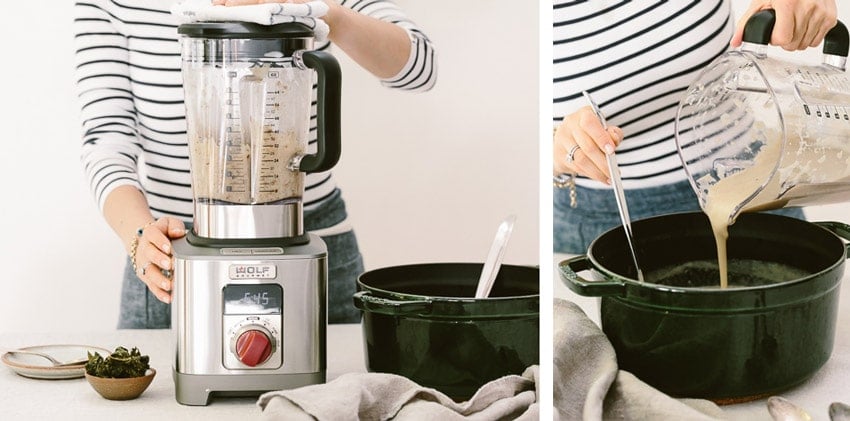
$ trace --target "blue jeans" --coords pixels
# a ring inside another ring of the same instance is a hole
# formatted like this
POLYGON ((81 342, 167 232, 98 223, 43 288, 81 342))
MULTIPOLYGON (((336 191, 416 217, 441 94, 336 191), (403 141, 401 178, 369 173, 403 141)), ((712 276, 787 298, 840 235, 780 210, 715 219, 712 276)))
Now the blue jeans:
MULTIPOLYGON (((365 270, 354 232, 350 231, 342 234, 323 237, 328 249, 328 323, 357 323, 360 319, 360 311, 354 307, 352 297, 356 290, 356 279, 365 270)), ((122 329, 147 329, 170 328, 171 318, 170 305, 159 301, 133 271, 131 262, 128 257, 124 270, 118 327, 122 329)), ((340 191, 337 189, 331 197, 320 204, 317 208, 305 211, 304 218, 305 227, 308 231, 332 226, 345 219, 347 215, 340 191)))
MULTIPOLYGON (((569 189, 553 189, 553 244, 555 252, 574 254, 582 254, 586 253, 590 243, 606 231, 621 225, 614 193, 609 189, 591 189, 577 186, 577 208, 570 208, 569 189)), ((626 199, 630 215, 633 221, 659 215, 675 213, 701 211, 697 197, 687 180, 665 186, 626 190, 626 199)), ((788 208, 770 212, 804 220, 803 210, 798 208, 788 208)))

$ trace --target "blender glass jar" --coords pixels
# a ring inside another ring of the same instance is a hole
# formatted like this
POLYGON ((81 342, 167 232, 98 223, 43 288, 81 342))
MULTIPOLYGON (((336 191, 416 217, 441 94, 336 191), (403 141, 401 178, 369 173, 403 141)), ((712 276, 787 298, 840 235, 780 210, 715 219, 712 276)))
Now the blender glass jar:
POLYGON ((775 20, 774 11, 766 10, 756 14, 746 23, 742 50, 725 53, 708 66, 691 86, 679 106, 675 124, 676 143, 683 165, 704 210, 711 197, 723 196, 724 202, 735 204, 729 208, 729 223, 733 222, 740 212, 850 200, 850 82, 844 73, 848 47, 848 31, 840 21, 828 34, 824 42, 823 64, 814 66, 801 65, 766 56, 766 48, 775 20))
POLYGON ((242 22, 204 22, 180 25, 178 31, 182 36, 183 75, 192 188, 195 207, 194 232, 201 237, 227 239, 280 238, 303 235, 301 202, 304 190, 305 173, 329 170, 339 159, 339 98, 340 76, 338 62, 326 52, 312 51, 314 40, 313 32, 304 25, 295 23, 268 26, 242 22), (308 156, 314 71, 318 74, 317 131, 316 153, 308 156))

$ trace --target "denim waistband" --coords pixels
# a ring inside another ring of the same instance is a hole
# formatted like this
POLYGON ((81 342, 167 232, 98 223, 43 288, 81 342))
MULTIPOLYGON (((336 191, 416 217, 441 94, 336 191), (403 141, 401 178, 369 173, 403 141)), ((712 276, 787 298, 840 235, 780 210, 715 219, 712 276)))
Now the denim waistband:
MULTIPOLYGON (((698 199, 688 180, 668 185, 638 189, 630 189, 625 191, 627 205, 632 219, 640 219, 664 213, 700 210, 698 199)), ((555 206, 573 212, 582 214, 589 219, 618 219, 618 210, 614 192, 611 188, 598 189, 576 186, 577 209, 569 208, 569 189, 556 189, 554 193, 555 206)))

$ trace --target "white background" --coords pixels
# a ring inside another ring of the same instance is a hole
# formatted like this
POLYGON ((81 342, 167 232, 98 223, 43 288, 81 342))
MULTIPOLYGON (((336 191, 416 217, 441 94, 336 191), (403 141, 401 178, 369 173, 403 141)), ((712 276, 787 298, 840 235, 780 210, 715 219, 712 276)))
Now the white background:
MULTIPOLYGON (((548 75, 550 49, 544 45, 538 61, 539 38, 551 46, 551 33, 547 27, 538 30, 538 11, 504 0, 401 0, 402 5, 433 39, 439 51, 439 85, 430 93, 413 95, 385 90, 340 54, 344 67, 344 153, 337 172, 369 268, 426 261, 482 261, 500 220, 510 212, 519 216, 505 260, 511 264, 537 264, 539 243, 545 251, 551 244, 548 186, 538 187, 538 152, 545 163, 541 180, 546 181, 548 159, 547 132, 539 136, 538 121, 549 123, 551 94, 546 81, 538 88, 538 66, 548 75)), ((0 265, 3 271, 0 294, 0 331, 42 330, 95 331, 113 329, 117 320, 119 285, 124 255, 120 243, 102 219, 85 184, 79 161, 79 132, 74 91, 70 2, 20 2, 6 6, 0 31, 3 59, 0 68, 0 123, 6 148, 0 155, 0 210, 0 265)), ((847 204, 807 209, 810 219, 850 221, 847 204)), ((817 62, 817 50, 792 55, 793 60, 817 62)), ((839 17, 850 23, 850 3, 839 4, 839 17)), ((544 27, 551 18, 547 2, 541 2, 544 27)), ((749 2, 735 1, 732 7, 738 15, 749 2)), ((544 272, 552 267, 546 254, 540 262, 544 272)), ((541 275, 547 284, 551 273, 541 275)))
MULTIPOLYGON (((538 105, 538 10, 505 0, 429 1, 404 0, 399 2, 436 43, 439 60, 439 81, 434 91, 420 95, 389 91, 339 53, 343 68, 343 155, 337 174, 368 268, 428 261, 483 261, 501 220, 511 212, 518 217, 506 256, 506 263, 535 265, 538 261, 538 105)), ((16 2, 4 7, 4 24, 0 26, 3 59, 0 68, 0 125, 6 150, 0 153, 0 181, 3 195, 0 219, 0 266, 3 270, 0 293, 0 330, 101 331, 114 328, 117 322, 120 282, 124 259, 123 248, 96 208, 85 181, 79 159, 80 134, 73 76, 72 2, 16 2)))

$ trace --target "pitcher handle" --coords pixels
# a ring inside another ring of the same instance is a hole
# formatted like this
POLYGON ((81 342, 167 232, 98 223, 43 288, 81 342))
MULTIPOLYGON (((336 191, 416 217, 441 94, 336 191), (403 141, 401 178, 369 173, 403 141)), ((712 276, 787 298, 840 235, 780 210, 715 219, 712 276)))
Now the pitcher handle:
POLYGON ((578 272, 589 270, 593 267, 587 255, 581 255, 562 261, 559 265, 559 274, 564 284, 570 289, 576 293, 583 296, 620 296, 624 295, 625 289, 625 283, 618 280, 594 281, 589 281, 579 276, 578 272))
POLYGON ((341 71, 338 61, 329 53, 322 51, 304 51, 301 55, 301 60, 306 67, 315 70, 318 76, 317 105, 317 151, 315 155, 304 155, 296 166, 299 171, 312 173, 326 171, 336 165, 341 154, 341 71))
MULTIPOLYGON (((774 9, 766 9, 753 14, 748 20, 745 25, 743 35, 743 41, 749 43, 764 45, 769 43, 776 19, 776 15, 774 9)), ((836 25, 825 35, 823 46, 823 54, 826 56, 837 56, 847 58, 850 47, 850 36, 846 27, 841 21, 837 21, 836 25)), ((832 64, 844 70, 844 62, 836 63, 828 62, 828 64, 832 64)))

